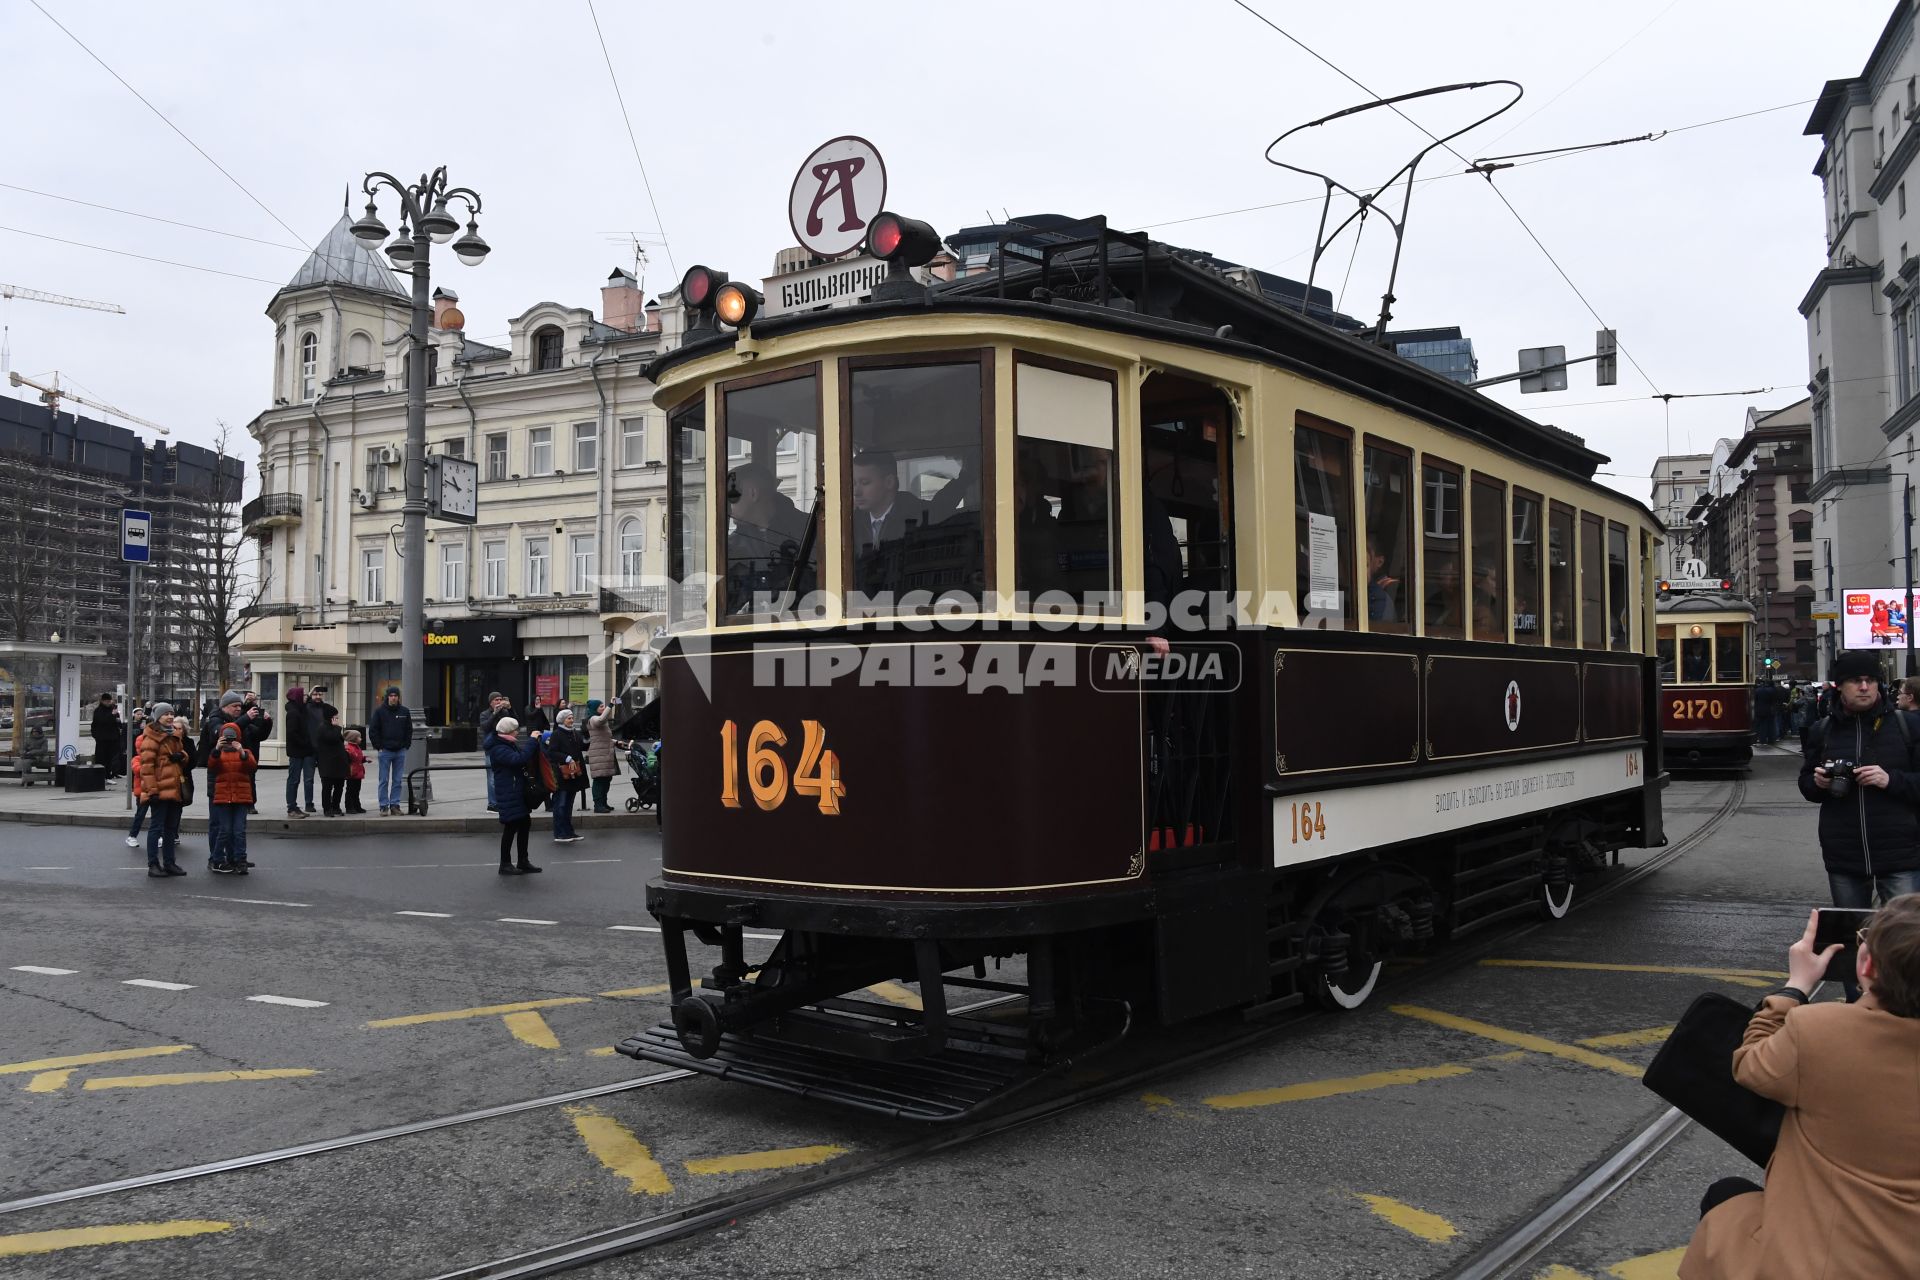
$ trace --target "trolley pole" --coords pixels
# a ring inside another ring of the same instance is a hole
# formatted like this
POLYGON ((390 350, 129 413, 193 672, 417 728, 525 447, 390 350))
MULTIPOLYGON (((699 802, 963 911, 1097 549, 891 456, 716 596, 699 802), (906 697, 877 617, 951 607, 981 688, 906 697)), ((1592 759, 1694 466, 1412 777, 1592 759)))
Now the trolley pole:
POLYGON ((1903 563, 1905 582, 1905 643, 1906 655, 1905 676, 1915 676, 1914 596, 1912 555, 1913 512, 1912 508, 1913 488, 1910 480, 1903 486, 1903 563))

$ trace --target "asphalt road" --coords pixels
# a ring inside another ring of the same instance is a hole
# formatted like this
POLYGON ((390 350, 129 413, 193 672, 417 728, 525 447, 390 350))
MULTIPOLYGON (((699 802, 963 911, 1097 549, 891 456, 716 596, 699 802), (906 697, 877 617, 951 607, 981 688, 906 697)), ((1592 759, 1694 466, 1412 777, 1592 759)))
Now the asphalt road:
MULTIPOLYGON (((1636 1080, 1664 1028, 1703 988, 1754 996, 1783 969, 1785 946, 1824 885, 1812 847, 1813 812, 1792 794, 1784 757, 1759 763, 1743 811, 1677 864, 1603 904, 1506 942, 1480 965, 1425 974, 1414 964, 1358 1014, 1314 1019, 1256 1051, 1058 1119, 908 1165, 591 1274, 914 1276, 1435 1276, 1492 1238, 1663 1108, 1636 1080)), ((247 879, 206 876, 196 843, 187 879, 147 881, 142 855, 105 832, 20 828, 0 833, 0 1126, 0 1200, 645 1075, 606 1047, 663 1012, 664 965, 641 900, 659 852, 653 835, 621 831, 535 852, 545 875, 497 878, 492 843, 472 836, 260 841, 247 879)), ((0 1217, 0 1276, 422 1276, 607 1226, 895 1141, 910 1129, 701 1078, 215 1178, 0 1217)), ((1741 1172, 1739 1156, 1693 1134, 1546 1258, 1556 1278, 1672 1275, 1662 1252, 1685 1244, 1703 1178, 1741 1172)), ((1679 781, 1667 796, 1669 834, 1680 837, 1719 807, 1730 782, 1679 781)))

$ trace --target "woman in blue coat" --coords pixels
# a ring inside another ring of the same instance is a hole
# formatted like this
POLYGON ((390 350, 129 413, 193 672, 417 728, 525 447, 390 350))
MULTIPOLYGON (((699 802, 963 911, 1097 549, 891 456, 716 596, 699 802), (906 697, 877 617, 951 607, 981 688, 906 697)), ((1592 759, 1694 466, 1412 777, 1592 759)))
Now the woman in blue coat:
POLYGON ((494 723, 492 732, 485 741, 485 752, 489 765, 499 820, 502 826, 499 874, 508 875, 536 873, 543 870, 528 861, 528 846, 531 818, 526 799, 526 769, 540 749, 537 735, 530 732, 520 741, 520 723, 512 717, 503 717, 494 723), (517 842, 517 866, 512 859, 512 852, 517 842))

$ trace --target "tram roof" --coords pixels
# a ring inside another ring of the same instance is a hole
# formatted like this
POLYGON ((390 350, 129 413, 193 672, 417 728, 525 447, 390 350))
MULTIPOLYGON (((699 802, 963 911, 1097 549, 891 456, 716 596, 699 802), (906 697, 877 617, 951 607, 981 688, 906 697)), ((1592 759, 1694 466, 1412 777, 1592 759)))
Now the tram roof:
POLYGON ((1656 615, 1697 614, 1737 612, 1752 612, 1752 606, 1744 596, 1732 591, 1710 590, 1670 595, 1664 598, 1656 598, 1656 615))
MULTIPOLYGON (((924 300, 877 302, 763 318, 752 325, 755 336, 775 337, 875 319, 962 313, 1040 318, 1179 343, 1285 367, 1433 425, 1485 438, 1498 447, 1595 485, 1594 472, 1610 459, 1570 432, 1531 419, 1463 385, 1370 342, 1316 321, 1186 259, 1180 249, 1150 240, 1146 258, 1147 311, 1136 310, 1127 292, 1142 281, 1140 250, 1115 238, 1107 244, 1107 276, 1121 306, 1068 299, 1046 291, 1053 286, 1084 286, 1101 247, 1092 241, 1055 254, 1050 270, 1009 257, 1004 276, 998 268, 929 287, 924 300)), ((688 342, 648 363, 645 374, 656 382, 670 368, 731 346, 736 335, 725 332, 688 342)), ((1609 487, 1608 494, 1651 513, 1644 503, 1609 487)))

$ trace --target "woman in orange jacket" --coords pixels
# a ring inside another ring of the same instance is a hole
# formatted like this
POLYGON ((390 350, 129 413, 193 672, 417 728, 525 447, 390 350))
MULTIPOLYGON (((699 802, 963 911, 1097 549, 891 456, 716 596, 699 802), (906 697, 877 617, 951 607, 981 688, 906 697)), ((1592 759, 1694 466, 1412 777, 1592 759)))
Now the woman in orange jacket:
POLYGON ((151 817, 147 840, 148 875, 155 878, 187 874, 176 862, 180 819, 187 793, 191 752, 182 733, 177 729, 172 705, 160 701, 153 706, 153 716, 136 742, 139 798, 147 805, 151 817))

